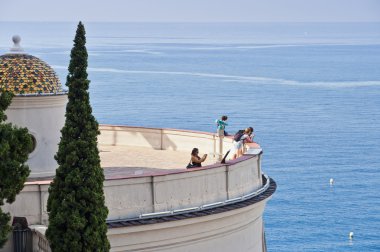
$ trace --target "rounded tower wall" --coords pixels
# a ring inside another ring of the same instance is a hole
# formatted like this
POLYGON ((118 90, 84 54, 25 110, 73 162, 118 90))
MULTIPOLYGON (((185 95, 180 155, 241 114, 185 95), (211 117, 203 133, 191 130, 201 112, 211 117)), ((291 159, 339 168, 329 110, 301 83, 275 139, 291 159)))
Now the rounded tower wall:
POLYGON ((55 171, 58 166, 54 156, 58 150, 58 146, 61 135, 60 131, 64 125, 65 119, 65 114, 67 99, 67 94, 60 94, 62 95, 40 96, 18 96, 14 97, 11 104, 6 111, 7 118, 7 122, 10 122, 20 127, 26 127, 33 136, 35 141, 34 150, 29 156, 27 163, 31 171, 30 177, 42 177, 53 176, 55 175, 55 171))

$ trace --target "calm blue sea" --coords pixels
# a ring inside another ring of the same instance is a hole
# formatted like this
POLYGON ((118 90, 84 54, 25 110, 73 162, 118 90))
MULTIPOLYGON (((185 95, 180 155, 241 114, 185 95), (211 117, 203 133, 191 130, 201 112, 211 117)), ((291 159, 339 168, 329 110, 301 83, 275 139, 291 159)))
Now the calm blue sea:
MULTIPOLYGON (((278 189, 266 208, 265 223, 268 251, 278 252, 313 251, 380 251, 380 30, 380 23, 255 23, 184 24, 122 23, 86 23, 89 60, 90 95, 94 114, 100 123, 189 129, 214 132, 214 119, 225 114, 229 116, 227 131, 233 132, 244 127, 254 126, 257 140, 264 149, 263 168, 267 174, 276 180, 278 189), (354 231, 354 239, 350 242, 348 234, 354 231), (329 185, 330 178, 335 178, 334 186, 329 185)), ((22 35, 22 45, 30 53, 41 58, 53 66, 64 84, 76 23, 0 23, 0 54, 5 53, 11 45, 11 35, 16 34, 22 35)))

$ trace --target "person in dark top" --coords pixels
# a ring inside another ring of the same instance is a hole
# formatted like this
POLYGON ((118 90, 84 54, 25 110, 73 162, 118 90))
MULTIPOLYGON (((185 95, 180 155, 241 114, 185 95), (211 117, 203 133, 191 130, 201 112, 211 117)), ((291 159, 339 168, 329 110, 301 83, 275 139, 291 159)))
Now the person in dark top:
POLYGON ((191 153, 191 159, 188 165, 187 164, 187 168, 192 168, 199 167, 203 166, 200 164, 205 161, 207 157, 207 154, 204 154, 202 158, 199 157, 199 152, 198 148, 193 148, 193 149, 191 153))

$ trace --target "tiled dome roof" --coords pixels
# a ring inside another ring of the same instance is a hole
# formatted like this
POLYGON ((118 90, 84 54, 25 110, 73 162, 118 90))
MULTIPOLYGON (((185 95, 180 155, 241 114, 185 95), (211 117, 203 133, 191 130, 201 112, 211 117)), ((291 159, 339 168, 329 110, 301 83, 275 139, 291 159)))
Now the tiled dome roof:
POLYGON ((18 94, 53 94, 62 92, 61 84, 55 72, 48 64, 36 57, 26 54, 11 53, 0 56, 0 89, 10 91, 17 95, 18 94))

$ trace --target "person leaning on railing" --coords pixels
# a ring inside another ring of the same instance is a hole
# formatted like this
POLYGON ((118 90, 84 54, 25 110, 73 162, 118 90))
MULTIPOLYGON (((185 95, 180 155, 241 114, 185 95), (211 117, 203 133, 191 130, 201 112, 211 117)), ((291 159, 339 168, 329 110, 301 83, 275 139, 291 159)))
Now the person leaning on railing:
POLYGON ((232 151, 234 153, 232 159, 235 159, 242 156, 244 151, 244 144, 247 143, 252 143, 253 141, 254 134, 253 133, 253 128, 251 127, 249 127, 245 129, 243 134, 238 141, 235 141, 234 139, 232 151))

